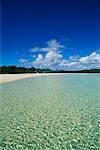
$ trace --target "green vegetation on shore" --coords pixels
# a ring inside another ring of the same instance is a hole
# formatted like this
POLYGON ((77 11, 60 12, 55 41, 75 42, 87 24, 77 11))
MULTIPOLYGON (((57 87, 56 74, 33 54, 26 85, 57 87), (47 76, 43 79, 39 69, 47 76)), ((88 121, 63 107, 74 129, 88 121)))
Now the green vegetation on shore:
POLYGON ((76 71, 72 70, 74 71, 70 70, 68 71, 62 70, 58 70, 44 69, 38 69, 33 67, 29 68, 23 67, 9 66, 1 66, 0 69, 0 74, 12 74, 27 73, 37 73, 35 72, 42 73, 100 73, 100 69, 96 69, 86 70, 80 70, 76 71))

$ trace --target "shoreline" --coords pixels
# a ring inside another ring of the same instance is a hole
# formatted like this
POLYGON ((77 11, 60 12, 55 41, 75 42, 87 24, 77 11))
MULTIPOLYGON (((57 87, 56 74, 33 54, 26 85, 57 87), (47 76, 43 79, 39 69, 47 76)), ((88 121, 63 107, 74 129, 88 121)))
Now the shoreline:
MULTIPOLYGON (((42 76, 48 76, 52 75, 50 76, 55 75, 60 75, 73 74, 87 74, 89 73, 25 73, 23 74, 0 74, 0 84, 3 83, 12 82, 17 80, 21 80, 22 79, 35 77, 42 76)), ((94 73, 90 73, 89 74, 93 74, 94 73)))
MULTIPOLYGON (((62 75, 64 74, 63 73, 29 73, 25 74, 0 74, 0 83, 4 83, 11 82, 18 80, 25 79, 25 78, 29 78, 41 76, 55 75, 62 75)), ((68 73, 64 73, 65 74, 69 74, 68 73)))

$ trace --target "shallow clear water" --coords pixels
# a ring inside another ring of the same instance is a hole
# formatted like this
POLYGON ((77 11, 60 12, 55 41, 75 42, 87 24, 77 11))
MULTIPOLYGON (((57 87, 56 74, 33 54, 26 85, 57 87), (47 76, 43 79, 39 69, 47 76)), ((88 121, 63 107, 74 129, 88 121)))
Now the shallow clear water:
POLYGON ((66 75, 59 75, 30 78, 25 79, 16 81, 9 83, 5 83, 0 86, 0 145, 0 149, 5 150, 32 150, 36 149, 37 150, 41 149, 45 150, 49 149, 60 150, 99 150, 100 148, 100 103, 100 74, 70 74, 66 75))

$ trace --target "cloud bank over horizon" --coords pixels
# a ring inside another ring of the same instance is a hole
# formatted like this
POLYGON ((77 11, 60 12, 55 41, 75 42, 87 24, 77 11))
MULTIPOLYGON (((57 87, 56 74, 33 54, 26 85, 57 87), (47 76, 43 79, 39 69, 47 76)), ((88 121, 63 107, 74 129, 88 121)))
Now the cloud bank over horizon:
POLYGON ((63 53, 66 48, 66 47, 55 39, 51 39, 44 44, 47 46, 43 47, 34 47, 30 49, 29 50, 29 55, 31 55, 32 61, 29 60, 24 58, 20 58, 18 61, 25 66, 38 68, 42 69, 46 69, 61 70, 76 70, 93 69, 100 69, 100 50, 95 50, 88 55, 83 57, 80 57, 78 54, 76 55, 69 56, 67 59, 63 54, 63 53))

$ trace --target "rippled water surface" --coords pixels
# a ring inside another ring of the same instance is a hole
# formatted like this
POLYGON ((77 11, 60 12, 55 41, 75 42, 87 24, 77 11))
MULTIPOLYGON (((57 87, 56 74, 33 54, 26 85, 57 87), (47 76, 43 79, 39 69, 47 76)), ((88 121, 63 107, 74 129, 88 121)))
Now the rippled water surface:
POLYGON ((100 105, 100 74, 69 74, 65 75, 59 75, 30 78, 25 79, 16 81, 9 83, 5 83, 0 86, 0 146, 0 150, 46 150, 100 150, 100 105))

